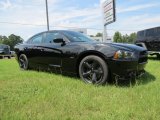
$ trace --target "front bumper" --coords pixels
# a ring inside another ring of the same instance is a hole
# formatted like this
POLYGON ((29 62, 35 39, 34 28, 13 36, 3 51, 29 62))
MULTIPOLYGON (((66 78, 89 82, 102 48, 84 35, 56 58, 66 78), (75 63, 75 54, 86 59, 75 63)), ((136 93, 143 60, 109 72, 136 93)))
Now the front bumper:
POLYGON ((144 69, 146 66, 147 62, 141 62, 141 63, 138 61, 121 61, 114 60, 110 61, 108 65, 109 65, 109 68, 111 72, 112 79, 115 80, 127 80, 134 79, 139 76, 140 76, 145 73, 144 69))

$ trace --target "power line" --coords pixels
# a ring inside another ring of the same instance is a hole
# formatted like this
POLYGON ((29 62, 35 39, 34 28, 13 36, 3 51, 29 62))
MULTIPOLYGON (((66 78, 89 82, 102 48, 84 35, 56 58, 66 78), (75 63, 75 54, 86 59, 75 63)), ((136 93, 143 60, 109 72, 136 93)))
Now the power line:
POLYGON ((33 24, 24 23, 12 22, 0 22, 2 24, 10 24, 17 25, 21 25, 34 26, 39 26, 43 27, 47 25, 43 25, 33 24))
MULTIPOLYGON (((41 25, 43 24, 39 25, 41 24, 30 24, 26 23, 12 22, 6 22, 0 21, 0 24, 6 24, 19 25, 32 26, 42 27, 46 27, 46 25, 41 25)), ((80 29, 85 28, 83 27, 79 28, 81 27, 77 27, 63 26, 51 26, 49 27, 59 28, 63 28, 76 29, 80 29)), ((140 30, 133 30, 129 29, 131 30, 128 29, 124 30, 126 29, 108 29, 106 30, 115 31, 132 31, 130 32, 134 31, 135 32, 140 30)), ((85 29, 96 30, 104 30, 100 28, 93 28, 89 27, 85 29)))

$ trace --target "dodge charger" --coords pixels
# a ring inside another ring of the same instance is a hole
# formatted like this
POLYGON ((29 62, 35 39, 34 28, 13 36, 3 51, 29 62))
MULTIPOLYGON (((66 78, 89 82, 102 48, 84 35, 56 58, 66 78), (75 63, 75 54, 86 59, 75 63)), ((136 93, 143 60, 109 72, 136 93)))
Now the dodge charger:
POLYGON ((100 85, 105 84, 110 80, 128 80, 140 75, 144 73, 144 69, 147 63, 147 52, 144 48, 134 45, 128 44, 112 43, 108 43, 98 42, 80 33, 72 31, 62 30, 55 30, 53 31, 49 31, 40 33, 35 35, 23 44, 19 44, 15 46, 16 57, 18 61, 20 68, 24 70, 33 69, 43 70, 47 70, 62 74, 73 75, 79 76, 84 82, 92 84, 100 85))

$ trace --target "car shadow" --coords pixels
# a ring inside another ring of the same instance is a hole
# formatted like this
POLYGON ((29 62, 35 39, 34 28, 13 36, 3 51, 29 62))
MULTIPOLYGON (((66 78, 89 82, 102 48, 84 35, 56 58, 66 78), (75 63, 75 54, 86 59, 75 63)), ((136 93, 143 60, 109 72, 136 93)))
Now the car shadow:
POLYGON ((149 56, 148 59, 151 60, 160 60, 160 58, 156 57, 153 57, 149 56))
MULTIPOLYGON (((111 85, 119 87, 133 87, 135 86, 149 84, 149 83, 154 81, 156 80, 155 76, 154 76, 148 72, 147 72, 139 78, 134 79, 130 80, 126 80, 124 82, 124 80, 122 81, 118 80, 117 82, 112 80, 109 80, 108 84, 105 84, 103 85, 104 87, 108 85, 111 85)), ((65 77, 71 78, 74 79, 79 80, 81 81, 80 77, 78 75, 68 74, 62 73, 62 74, 58 72, 56 72, 45 70, 32 69, 30 70, 41 72, 45 72, 50 74, 61 75, 65 77)))
POLYGON ((148 84, 156 80, 155 76, 154 76, 148 72, 147 72, 139 78, 133 79, 132 80, 118 81, 117 83, 113 82, 112 84, 113 84, 119 87, 134 87, 135 86, 148 84))

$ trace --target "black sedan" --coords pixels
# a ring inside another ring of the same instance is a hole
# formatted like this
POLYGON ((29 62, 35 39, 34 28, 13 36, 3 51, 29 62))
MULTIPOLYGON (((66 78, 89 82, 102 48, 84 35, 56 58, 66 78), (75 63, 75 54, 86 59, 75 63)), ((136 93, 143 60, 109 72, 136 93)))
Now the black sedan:
POLYGON ((15 50, 18 62, 19 62, 20 68, 26 70, 32 68, 36 69, 53 71, 59 73, 70 75, 76 75, 80 76, 82 80, 83 80, 87 83, 91 83, 99 85, 105 84, 109 79, 123 80, 130 79, 138 75, 143 72, 145 67, 147 63, 147 52, 144 48, 133 45, 127 44, 105 43, 97 42, 84 35, 80 33, 71 31, 63 30, 58 30, 56 31, 50 31, 44 32, 37 34, 32 37, 26 42, 22 44, 15 46, 15 50))

